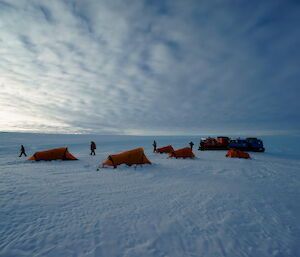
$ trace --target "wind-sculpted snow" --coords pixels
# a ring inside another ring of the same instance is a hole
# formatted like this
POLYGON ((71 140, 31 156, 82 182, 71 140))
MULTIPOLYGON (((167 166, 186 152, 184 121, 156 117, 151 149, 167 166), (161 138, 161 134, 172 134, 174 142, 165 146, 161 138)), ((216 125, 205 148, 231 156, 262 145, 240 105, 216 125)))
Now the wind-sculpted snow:
MULTIPOLYGON (((146 137, 73 135, 42 135, 1 133, 0 140, 0 256, 51 256, 56 257, 65 256, 104 257, 124 256, 129 257, 154 256, 166 257, 201 256, 212 257, 219 256, 233 257, 244 256, 263 257, 276 256, 293 257, 300 255, 300 227, 299 223, 300 211, 299 201, 300 193, 300 162, 298 153, 287 152, 283 155, 272 147, 272 140, 268 139, 267 153, 250 153, 252 160, 225 158, 225 151, 212 151, 200 152, 194 149, 197 159, 168 159, 166 155, 152 153, 151 144, 154 138, 146 137), (120 166, 116 169, 107 168, 96 171, 97 166, 103 162, 109 154, 118 153, 138 146, 144 147, 146 156, 155 164, 135 167, 120 166), (17 157, 19 144, 24 144, 29 156, 36 151, 53 147, 69 146, 69 150, 79 161, 30 162, 17 157), (89 143, 93 139, 97 144, 96 157, 89 156, 89 143)), ((171 144, 176 148, 185 147, 192 138, 186 137, 156 137, 159 146, 171 144)))

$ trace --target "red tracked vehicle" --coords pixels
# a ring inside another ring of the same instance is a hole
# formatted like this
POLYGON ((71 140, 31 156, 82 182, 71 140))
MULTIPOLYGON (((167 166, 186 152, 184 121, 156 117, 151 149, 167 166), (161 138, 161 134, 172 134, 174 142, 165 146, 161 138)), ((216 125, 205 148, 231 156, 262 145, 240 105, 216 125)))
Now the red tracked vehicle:
POLYGON ((206 150, 227 150, 228 148, 229 143, 230 139, 231 138, 227 137, 219 136, 221 137, 214 138, 210 137, 204 138, 202 138, 200 142, 199 149, 197 149, 203 151, 206 150))

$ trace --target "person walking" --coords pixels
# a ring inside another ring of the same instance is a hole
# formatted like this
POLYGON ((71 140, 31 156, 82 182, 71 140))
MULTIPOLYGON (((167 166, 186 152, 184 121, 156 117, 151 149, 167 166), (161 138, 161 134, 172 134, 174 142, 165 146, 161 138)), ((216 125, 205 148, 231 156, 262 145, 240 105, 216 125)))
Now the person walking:
POLYGON ((95 153, 96 145, 94 141, 91 141, 91 143, 90 147, 91 151, 90 155, 97 155, 95 153))
POLYGON ((24 153, 25 157, 27 156, 25 152, 25 149, 23 145, 21 145, 20 149, 20 153, 19 157, 21 157, 24 153))
POLYGON ((153 152, 157 152, 156 151, 157 144, 155 140, 154 139, 152 146, 153 144, 153 152))
POLYGON ((189 143, 191 150, 193 150, 194 143, 192 141, 189 143))

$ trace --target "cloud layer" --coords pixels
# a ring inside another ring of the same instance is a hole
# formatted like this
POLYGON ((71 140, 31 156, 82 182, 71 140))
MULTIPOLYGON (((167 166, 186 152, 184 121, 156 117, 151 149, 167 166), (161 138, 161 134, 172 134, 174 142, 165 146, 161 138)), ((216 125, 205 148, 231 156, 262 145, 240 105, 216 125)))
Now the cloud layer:
POLYGON ((134 0, 40 1, 36 0, 18 1, 0 0, 0 131, 24 131, 147 134, 184 134, 189 133, 267 131, 300 131, 299 109, 300 105, 299 73, 300 59, 299 44, 300 6, 297 1, 226 1, 167 0, 163 1, 134 0))

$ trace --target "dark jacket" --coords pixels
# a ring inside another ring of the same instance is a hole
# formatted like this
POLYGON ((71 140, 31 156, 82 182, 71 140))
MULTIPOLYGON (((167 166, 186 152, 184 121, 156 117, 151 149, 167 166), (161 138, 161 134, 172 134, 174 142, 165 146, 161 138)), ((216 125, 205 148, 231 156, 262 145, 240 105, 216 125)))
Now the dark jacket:
POLYGON ((90 145, 91 150, 95 150, 96 149, 96 145, 95 142, 91 142, 91 147, 90 145))

